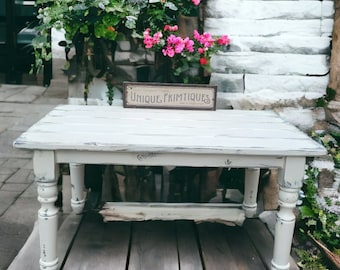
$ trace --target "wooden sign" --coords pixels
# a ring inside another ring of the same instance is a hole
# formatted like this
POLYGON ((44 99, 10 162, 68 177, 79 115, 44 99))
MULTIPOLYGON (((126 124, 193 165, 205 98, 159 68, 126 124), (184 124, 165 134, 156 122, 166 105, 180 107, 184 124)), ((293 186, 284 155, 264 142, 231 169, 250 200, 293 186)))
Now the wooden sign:
POLYGON ((129 108, 157 108, 180 109, 214 110, 216 110, 216 102, 217 86, 201 84, 185 84, 163 83, 146 83, 124 82, 124 107, 129 108))

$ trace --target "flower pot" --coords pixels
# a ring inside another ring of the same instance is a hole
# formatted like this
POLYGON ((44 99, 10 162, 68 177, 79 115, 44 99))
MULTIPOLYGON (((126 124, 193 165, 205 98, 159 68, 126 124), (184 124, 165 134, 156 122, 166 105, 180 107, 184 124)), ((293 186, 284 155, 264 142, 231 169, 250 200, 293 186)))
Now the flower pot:
POLYGON ((198 30, 199 26, 199 21, 198 16, 187 16, 180 14, 178 17, 177 21, 179 29, 179 35, 184 38, 187 37, 193 37, 193 34, 194 30, 198 30))
MULTIPOLYGON (((107 93, 108 89, 105 80, 102 78, 94 78, 89 85, 89 90, 87 94, 87 103, 84 98, 85 80, 85 70, 81 70, 78 76, 72 80, 69 80, 68 85, 68 103, 76 105, 108 105, 108 100, 107 93)), ((122 97, 121 92, 117 90, 114 95, 113 105, 122 105, 122 97)))

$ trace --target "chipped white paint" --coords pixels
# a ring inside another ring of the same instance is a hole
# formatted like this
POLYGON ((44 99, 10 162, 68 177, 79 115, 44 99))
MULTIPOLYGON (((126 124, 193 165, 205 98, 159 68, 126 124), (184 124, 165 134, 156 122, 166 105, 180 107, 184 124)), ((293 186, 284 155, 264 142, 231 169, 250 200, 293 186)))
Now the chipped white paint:
MULTIPOLYGON (((73 175, 77 175, 76 180, 71 182, 74 186, 73 202, 80 197, 83 184, 81 180, 83 171, 81 164, 112 164, 217 167, 238 167, 247 168, 246 192, 243 205, 247 216, 252 216, 256 208, 257 185, 259 168, 278 168, 280 172, 280 201, 281 209, 279 213, 272 266, 276 269, 289 269, 289 253, 294 225, 292 210, 295 206, 299 189, 302 184, 306 156, 318 156, 326 154, 326 150, 321 146, 295 127, 282 120, 278 115, 270 111, 248 111, 228 110, 206 111, 145 109, 125 109, 120 107, 63 105, 57 107, 41 120, 24 133, 13 144, 18 148, 35 150, 34 167, 37 174, 48 178, 37 178, 39 186, 39 197, 42 207, 39 211, 41 246, 41 269, 53 270, 57 264, 56 249, 57 225, 57 211, 54 205, 57 194, 55 171, 56 163, 72 163, 73 175)), ((225 222, 242 223, 245 214, 239 209, 224 209, 223 205, 216 207, 212 205, 193 208, 182 205, 183 209, 174 209, 168 205, 157 209, 146 206, 115 209, 112 214, 114 219, 118 217, 136 219, 142 212, 147 219, 168 218, 174 219, 185 217, 200 220, 219 220, 225 222), (202 214, 199 209, 205 209, 202 214)))
POLYGON ((33 163, 35 164, 34 168, 35 178, 36 176, 36 181, 41 182, 45 182, 46 183, 55 181, 59 174, 59 168, 58 166, 54 166, 52 170, 47 171, 44 169, 52 164, 55 164, 55 156, 53 151, 35 151, 33 157, 33 163))
POLYGON ((242 225, 245 218, 245 214, 240 205, 232 205, 227 207, 220 204, 181 204, 173 203, 169 204, 159 203, 130 203, 108 202, 103 207, 100 213, 103 217, 105 221, 125 221, 129 220, 136 221, 159 220, 193 220, 197 222, 209 221, 214 222, 219 222, 231 225, 231 224, 242 225))
POLYGON ((85 205, 85 196, 84 175, 84 164, 70 163, 69 165, 70 169, 71 185, 71 206, 74 212, 78 214, 82 212, 85 205))
POLYGON ((293 236, 295 223, 295 216, 293 210, 295 208, 298 197, 298 189, 291 189, 280 186, 279 196, 279 200, 280 210, 277 215, 277 219, 275 227, 275 237, 274 250, 272 262, 272 270, 288 270, 290 265, 289 266, 289 261, 291 246, 291 240, 293 236))
MULTIPOLYGON (((238 155, 245 154, 278 156, 285 155, 299 155, 303 153, 307 156, 319 155, 324 149, 297 129, 280 119, 275 113, 268 111, 248 111, 228 110, 206 111, 176 110, 146 109, 125 109, 120 107, 61 105, 55 109, 16 140, 15 144, 17 148, 49 150, 56 151, 70 150, 81 151, 118 151, 135 153, 133 160, 143 163, 144 159, 137 158, 139 153, 154 153, 150 158, 156 159, 164 153, 238 155)), ((58 151, 55 157, 59 159, 58 151)))
POLYGON ((247 168, 245 172, 245 184, 244 197, 243 208, 245 211, 246 217, 250 218, 255 216, 257 208, 257 194, 259 181, 260 169, 256 168, 247 168))
POLYGON ((57 250, 56 245, 58 222, 58 210, 54 205, 57 198, 57 186, 56 182, 52 183, 46 183, 38 182, 38 200, 41 204, 41 208, 39 209, 38 214, 40 246, 40 269, 55 270, 57 269, 58 263, 57 250))
POLYGON ((58 222, 58 209, 54 206, 57 199, 58 191, 57 187, 58 167, 56 165, 54 151, 38 151, 34 151, 33 161, 33 165, 35 176, 37 183, 38 197, 41 207, 38 212, 39 231, 40 241, 40 268, 48 270, 56 270, 58 265, 58 260, 56 246, 56 242, 58 222))

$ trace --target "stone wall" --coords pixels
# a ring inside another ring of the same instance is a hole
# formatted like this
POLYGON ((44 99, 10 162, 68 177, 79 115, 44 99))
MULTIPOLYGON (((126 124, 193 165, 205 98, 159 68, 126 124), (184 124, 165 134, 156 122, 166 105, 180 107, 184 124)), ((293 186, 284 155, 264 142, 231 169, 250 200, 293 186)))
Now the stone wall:
POLYGON ((230 0, 207 0, 204 29, 214 35, 228 34, 231 39, 231 46, 227 51, 221 52, 212 58, 213 71, 210 83, 218 85, 218 108, 248 109, 273 109, 279 112, 281 116, 304 130, 308 130, 318 124, 318 120, 324 120, 324 110, 314 108, 315 100, 321 97, 325 94, 329 79, 329 64, 331 39, 333 28, 334 2, 329 0, 320 1, 314 0, 301 1, 291 0, 284 1, 230 0))

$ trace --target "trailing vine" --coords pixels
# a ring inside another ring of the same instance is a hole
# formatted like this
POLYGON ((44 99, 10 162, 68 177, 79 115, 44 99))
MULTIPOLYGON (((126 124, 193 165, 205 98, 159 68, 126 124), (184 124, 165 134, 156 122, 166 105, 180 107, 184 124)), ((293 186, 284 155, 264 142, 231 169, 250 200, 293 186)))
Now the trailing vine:
POLYGON ((319 174, 318 168, 309 167, 306 171, 306 177, 303 189, 304 192, 303 205, 299 207, 301 215, 301 219, 305 221, 304 226, 300 226, 300 231, 305 233, 309 232, 318 240, 324 243, 329 249, 334 250, 340 248, 340 225, 336 225, 339 218, 337 215, 325 209, 321 208, 319 203, 317 199, 317 181, 319 174))
MULTIPOLYGON (((320 198, 318 191, 318 181, 320 173, 319 169, 309 165, 306 170, 304 184, 302 188, 301 204, 299 208, 300 212, 300 219, 297 224, 300 235, 304 243, 308 243, 310 250, 295 249, 300 260, 299 265, 303 270, 316 269, 321 270, 326 269, 339 269, 340 261, 340 217, 335 213, 329 210, 328 206, 333 203, 330 198, 320 198), (325 201, 325 206, 320 203, 323 200, 325 201)), ((340 169, 340 150, 338 142, 340 138, 339 134, 333 132, 331 133, 313 133, 312 137, 326 148, 329 154, 332 158, 334 162, 335 168, 340 169)))
POLYGON ((111 74, 108 70, 108 72, 106 72, 106 78, 107 92, 106 92, 108 100, 108 104, 111 105, 112 105, 113 100, 114 96, 114 85, 112 73, 111 74))

